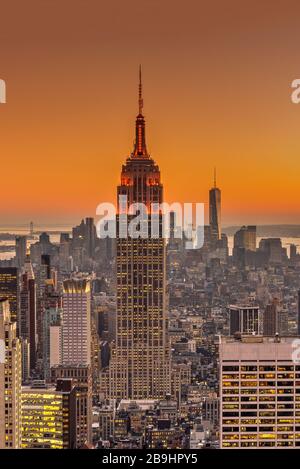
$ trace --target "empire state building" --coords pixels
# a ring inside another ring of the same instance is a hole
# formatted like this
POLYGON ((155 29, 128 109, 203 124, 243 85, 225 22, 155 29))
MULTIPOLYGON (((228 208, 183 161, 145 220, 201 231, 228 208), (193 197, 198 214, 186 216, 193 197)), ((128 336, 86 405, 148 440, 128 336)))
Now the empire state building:
MULTIPOLYGON (((140 399, 163 398, 170 390, 170 352, 168 334, 168 320, 166 308, 165 287, 166 264, 165 251, 165 241, 162 235, 162 215, 158 213, 159 229, 156 237, 151 237, 151 223, 150 219, 152 203, 163 203, 163 187, 161 181, 159 168, 147 151, 145 133, 145 120, 143 114, 143 108, 141 74, 140 68, 139 95, 139 112, 136 119, 135 142, 133 151, 124 164, 121 173, 121 181, 117 191, 119 203, 119 196, 127 196, 127 211, 130 204, 143 203, 147 208, 148 237, 119 237, 120 213, 120 206, 118 207, 117 224, 117 294, 116 339, 113 345, 109 371, 109 393, 111 398, 140 399)), ((131 219, 128 214, 128 225, 131 219)))

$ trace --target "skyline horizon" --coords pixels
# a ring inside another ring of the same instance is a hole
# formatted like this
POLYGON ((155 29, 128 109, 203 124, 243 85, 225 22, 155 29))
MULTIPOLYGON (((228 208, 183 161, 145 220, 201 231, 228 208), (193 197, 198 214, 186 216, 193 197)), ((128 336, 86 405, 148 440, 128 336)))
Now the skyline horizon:
MULTIPOLYGON (((46 227, 50 228, 69 227, 77 226, 81 221, 87 218, 93 218, 95 223, 97 219, 97 216, 91 217, 87 215, 83 215, 76 218, 73 218, 63 222, 61 218, 57 222, 53 220, 41 220, 37 221, 30 219, 30 221, 16 222, 8 222, 4 223, 0 222, 0 232, 7 228, 28 228, 28 232, 30 229, 30 223, 33 223, 34 228, 46 227)), ((228 223, 222 224, 222 230, 228 230, 232 228, 254 225, 258 228, 283 227, 300 227, 300 223, 248 223, 239 223, 228 223)), ((205 226, 209 226, 209 223, 205 221, 205 226)), ((59 231, 58 229, 53 231, 59 231)))

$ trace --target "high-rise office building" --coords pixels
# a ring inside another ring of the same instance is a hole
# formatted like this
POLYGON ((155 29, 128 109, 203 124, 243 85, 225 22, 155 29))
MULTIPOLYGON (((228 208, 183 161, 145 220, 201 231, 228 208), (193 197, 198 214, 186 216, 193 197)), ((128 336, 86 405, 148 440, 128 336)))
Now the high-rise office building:
POLYGON ((257 448, 261 449, 274 448, 291 448, 300 447, 300 365, 293 362, 293 345, 294 337, 274 338, 258 336, 242 336, 240 340, 225 338, 220 339, 219 351, 220 355, 220 444, 221 448, 257 448))
MULTIPOLYGON (((126 236, 123 238, 118 235, 121 222, 121 216, 122 208, 118 205, 117 226, 117 301, 116 340, 112 349, 112 356, 110 364, 110 397, 136 399, 153 398, 162 398, 170 389, 170 362, 168 332, 168 317, 166 309, 165 286, 166 265, 165 252, 165 241, 162 235, 162 215, 158 213, 159 227, 159 232, 156 238, 149 236, 151 223, 150 216, 152 203, 161 203, 163 199, 163 187, 161 182, 159 168, 149 154, 146 147, 145 122, 142 112, 143 107, 141 78, 140 76, 139 97, 139 111, 136 121, 136 137, 133 151, 122 168, 121 183, 118 187, 118 202, 120 196, 127 196, 127 211, 130 204, 137 203, 142 203, 148 208, 147 223, 148 238, 126 236)), ((129 213, 125 226, 127 230, 132 216, 129 213)))
POLYGON ((75 428, 75 448, 81 448, 86 444, 90 444, 92 441, 92 380, 91 367, 87 365, 57 365, 51 368, 51 382, 56 383, 62 379, 71 379, 75 387, 75 413, 76 417, 75 428))
POLYGON ((245 334, 259 334, 260 330, 260 326, 259 307, 251 305, 229 305, 229 332, 232 337, 235 333, 245 334))
POLYGON ((58 305, 53 306, 49 306, 44 310, 43 319, 43 375, 45 380, 48 381, 50 376, 50 369, 52 366, 61 364, 62 360, 62 310, 58 305))
POLYGON ((21 384, 22 374, 21 343, 16 334, 16 322, 11 320, 9 301, 2 299, 0 302, 0 343, 1 348, 0 373, 0 449, 17 449, 20 447, 21 423, 21 406, 21 384))
POLYGON ((21 346, 22 366, 22 384, 28 383, 30 380, 30 344, 28 339, 21 339, 21 346))
MULTIPOLYGON (((51 279, 44 279, 43 286, 39 302, 40 309, 41 313, 40 318, 40 323, 38 331, 39 341, 39 352, 40 359, 45 360, 45 351, 48 350, 49 342, 49 332, 48 323, 49 317, 49 311, 56 311, 61 310, 62 300, 62 296, 56 289, 55 282, 52 277, 51 279)), ((50 316, 54 317, 51 312, 50 316)), ((42 369, 45 371, 45 368, 42 369)))
POLYGON ((93 258, 95 253, 96 232, 96 229, 94 223, 94 219, 89 217, 87 218, 86 219, 86 245, 87 253, 90 258, 93 258))
POLYGON ((36 364, 37 341, 36 318, 36 286, 34 274, 29 254, 27 256, 24 265, 24 271, 21 277, 20 303, 19 328, 19 334, 22 339, 28 341, 30 349, 30 368, 31 372, 35 368, 36 364))
MULTIPOLYGON (((44 310, 48 303, 48 294, 47 290, 49 281, 51 281, 52 272, 51 269, 51 258, 49 254, 42 254, 39 258, 39 262, 36 271, 36 298, 37 296, 36 316, 38 343, 37 357, 40 363, 42 359, 43 349, 43 318, 44 310)), ((42 242, 46 243, 49 236, 44 232, 39 238, 45 240, 42 242)))
POLYGON ((282 247, 282 243, 281 238, 264 238, 266 239, 261 239, 259 245, 259 250, 264 254, 266 262, 270 263, 279 264, 287 257, 286 254, 286 250, 282 247))
POLYGON ((255 265, 256 255, 256 226, 244 226, 234 234, 233 258, 239 265, 239 266, 243 268, 247 265, 255 265))
POLYGON ((221 191, 216 185, 216 169, 214 172, 214 187, 210 189, 209 194, 209 223, 210 225, 212 238, 215 240, 221 240, 221 191))
POLYGON ((15 247, 16 253, 16 265, 19 269, 23 267, 26 259, 27 247, 27 237, 25 236, 17 236, 16 239, 16 243, 15 247))
POLYGON ((280 327, 278 304, 279 303, 277 299, 274 299, 271 303, 266 306, 263 316, 263 335, 266 336, 275 336, 276 333, 280 333, 281 332, 280 327))
POLYGON ((49 386, 42 382, 34 382, 31 386, 22 386, 22 440, 21 447, 24 449, 70 449, 75 448, 76 428, 76 389, 71 379, 58 379, 56 386, 49 386))
POLYGON ((59 252, 59 266, 60 272, 69 272, 71 267, 72 260, 71 253, 71 241, 69 233, 61 233, 60 237, 59 252))
POLYGON ((297 246, 294 244, 290 244, 290 260, 295 260, 297 257, 297 246))
POLYGON ((63 311, 62 318, 62 365, 90 365, 91 361, 91 301, 90 282, 85 279, 72 279, 63 281, 63 288, 62 307, 63 311))
POLYGON ((243 226, 235 233, 234 238, 234 250, 239 249, 244 249, 247 251, 256 251, 256 226, 243 226))
POLYGON ((298 335, 300 335, 300 290, 298 290, 298 335))
POLYGON ((95 254, 96 240, 97 242, 96 233, 96 228, 94 224, 94 219, 89 217, 84 220, 82 220, 80 224, 72 229, 72 251, 76 261, 77 258, 77 263, 83 267, 88 263, 89 266, 89 261, 94 258, 95 254))
POLYGON ((0 299, 5 298, 9 300, 11 320, 16 321, 18 320, 19 310, 19 284, 18 269, 14 267, 0 267, 0 299))

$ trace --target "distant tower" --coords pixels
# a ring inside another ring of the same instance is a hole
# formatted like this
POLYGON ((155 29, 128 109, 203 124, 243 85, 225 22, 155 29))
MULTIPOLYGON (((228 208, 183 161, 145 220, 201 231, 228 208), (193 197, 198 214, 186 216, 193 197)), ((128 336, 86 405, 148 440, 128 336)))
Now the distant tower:
POLYGON ((21 269, 24 265, 26 259, 27 247, 27 237, 25 236, 16 236, 15 246, 16 260, 16 266, 21 269))
POLYGON ((33 236, 34 232, 34 226, 32 220, 30 223, 30 236, 33 236))
POLYGON ((86 218, 86 247, 87 253, 90 258, 93 258, 95 254, 96 231, 93 218, 86 218))
POLYGON ((241 229, 236 232, 234 236, 234 248, 242 248, 246 250, 255 251, 256 251, 256 226, 252 225, 250 226, 245 226, 241 227, 241 229))
POLYGON ((209 222, 213 239, 217 240, 221 240, 221 191, 216 185, 216 167, 214 170, 214 186, 210 189, 209 194, 209 222))
POLYGON ((297 256, 297 246, 294 244, 290 244, 290 260, 295 260, 297 256))

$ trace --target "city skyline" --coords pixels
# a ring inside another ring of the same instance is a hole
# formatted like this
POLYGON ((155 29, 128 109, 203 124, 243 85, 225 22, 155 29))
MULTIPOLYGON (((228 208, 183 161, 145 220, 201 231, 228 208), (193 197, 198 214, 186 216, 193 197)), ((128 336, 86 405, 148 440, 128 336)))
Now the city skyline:
POLYGON ((217 166, 219 185, 223 193, 222 220, 224 225, 296 223, 299 218, 297 173, 299 169, 298 117, 299 107, 291 103, 291 82, 298 76, 296 66, 298 27, 295 13, 300 6, 290 1, 291 10, 279 4, 272 6, 272 21, 268 21, 269 9, 255 2, 249 19, 239 3, 233 0, 227 8, 220 4, 217 16, 210 6, 191 1, 188 8, 182 12, 178 2, 150 3, 133 1, 128 5, 102 5, 92 0, 89 9, 83 9, 80 2, 72 2, 72 22, 67 22, 70 2, 61 4, 58 17, 55 6, 42 2, 47 14, 47 22, 41 14, 39 2, 31 0, 19 7, 21 22, 17 19, 16 28, 10 29, 14 16, 11 5, 3 6, 3 16, 7 19, 0 32, 1 75, 7 83, 7 103, 0 108, 2 170, 13 177, 16 189, 13 194, 9 190, 10 178, 5 178, 1 183, 0 196, 5 202, 0 211, 1 220, 8 224, 33 220, 51 223, 95 215, 96 206, 103 201, 115 202, 114 190, 119 166, 130 148, 133 137, 131 123, 135 113, 134 101, 137 65, 142 62, 144 73, 146 109, 150 153, 159 158, 168 202, 205 202, 208 217, 208 191, 212 186, 213 167, 217 166), (142 26, 137 19, 146 15, 152 28, 142 26), (56 19, 55 36, 51 25, 51 17, 56 19), (113 35, 110 29, 112 22, 115 26, 113 35), (18 44, 25 35, 21 49, 18 44), (38 13, 40 22, 33 21, 38 13), (104 46, 109 38, 111 47, 104 46))
MULTIPOLYGON (((125 2, 28 0, 16 9, 13 0, 1 10, 0 47, 0 145, 1 165, 0 204, 0 449, 22 449, 3 456, 9 464, 19 453, 23 466, 46 460, 46 467, 56 465, 53 449, 98 450, 73 453, 76 463, 149 464, 205 463, 206 450, 238 450, 300 449, 300 236, 298 111, 300 84, 295 66, 299 33, 296 0, 258 2, 244 6, 237 0, 211 3, 192 0, 130 0, 125 2)), ((243 460, 239 451, 229 455, 230 463, 243 460)), ((65 456, 72 464, 73 452, 65 456)), ((62 465, 65 457, 56 452, 62 465)))

